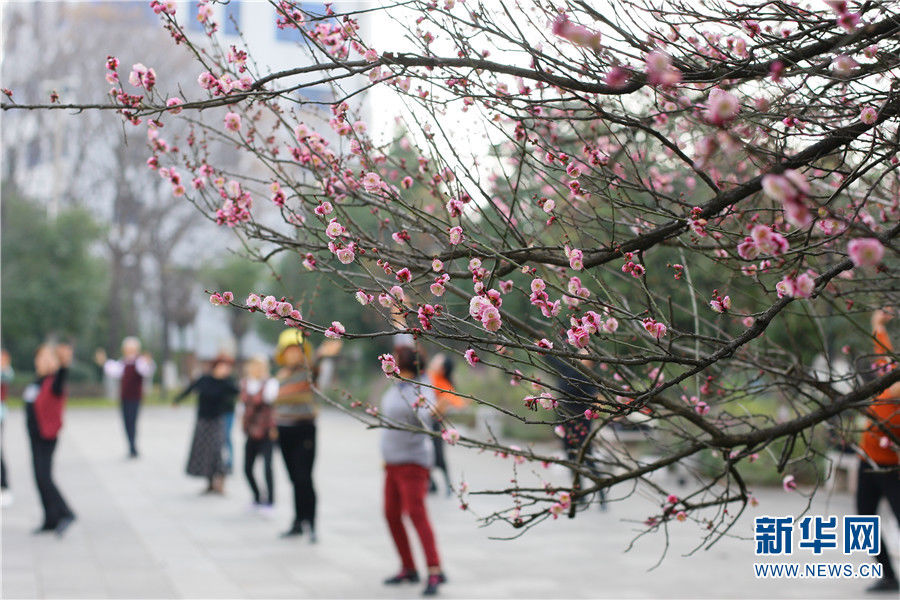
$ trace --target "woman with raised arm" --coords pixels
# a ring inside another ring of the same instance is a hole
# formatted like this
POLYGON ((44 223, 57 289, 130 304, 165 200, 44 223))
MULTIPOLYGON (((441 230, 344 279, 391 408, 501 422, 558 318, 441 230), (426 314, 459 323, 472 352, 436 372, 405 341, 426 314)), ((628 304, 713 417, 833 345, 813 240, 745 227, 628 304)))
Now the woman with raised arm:
POLYGON ((32 453, 34 474, 44 513, 43 524, 35 530, 36 534, 53 531, 60 537, 74 521, 75 517, 53 480, 52 471, 54 454, 62 426, 66 400, 66 382, 73 355, 72 347, 67 344, 42 344, 36 352, 34 361, 37 379, 23 391, 26 410, 26 422, 32 453))
POLYGON ((189 385, 175 400, 176 405, 193 392, 198 393, 197 416, 186 472, 190 475, 207 478, 208 484, 203 494, 224 494, 224 478, 226 470, 223 454, 225 439, 224 415, 229 410, 240 390, 232 378, 233 360, 230 356, 220 355, 213 361, 209 373, 203 375, 189 385))

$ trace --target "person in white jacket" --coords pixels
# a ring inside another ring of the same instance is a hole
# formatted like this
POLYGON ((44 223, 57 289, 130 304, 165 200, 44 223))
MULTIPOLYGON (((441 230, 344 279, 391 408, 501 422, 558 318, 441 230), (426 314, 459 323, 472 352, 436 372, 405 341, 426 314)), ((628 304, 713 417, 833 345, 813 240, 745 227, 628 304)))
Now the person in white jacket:
POLYGON ((141 355, 141 343, 138 338, 131 336, 125 338, 122 343, 122 358, 118 360, 108 359, 104 350, 98 349, 95 355, 96 362, 103 366, 104 375, 110 379, 119 380, 119 392, 123 421, 129 448, 129 458, 135 458, 139 456, 136 443, 137 433, 137 421, 143 396, 144 384, 145 379, 151 379, 155 371, 155 364, 149 354, 141 355))

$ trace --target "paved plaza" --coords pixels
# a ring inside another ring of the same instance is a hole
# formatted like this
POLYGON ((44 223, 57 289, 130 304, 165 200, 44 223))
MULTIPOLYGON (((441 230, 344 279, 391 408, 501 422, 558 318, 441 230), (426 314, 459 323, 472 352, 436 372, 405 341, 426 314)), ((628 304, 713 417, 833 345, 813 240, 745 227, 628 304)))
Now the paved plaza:
MULTIPOLYGON (((70 409, 57 453, 56 480, 79 519, 63 538, 30 535, 40 516, 21 411, 12 411, 6 423, 4 444, 16 502, 2 511, 2 598, 418 598, 421 587, 385 588, 380 581, 399 568, 381 513, 381 474, 377 431, 368 430, 348 416, 327 409, 320 418, 318 455, 315 473, 319 497, 319 544, 312 545, 305 539, 278 539, 291 520, 289 488, 280 455, 276 465, 276 514, 269 520, 246 510, 251 496, 242 475, 229 477, 226 498, 199 496, 203 483, 183 474, 194 415, 192 408, 148 407, 140 417, 141 460, 128 461, 118 411, 110 409, 70 409)), ((429 506, 449 583, 440 592, 446 598, 656 598, 859 598, 868 582, 860 580, 756 580, 753 574, 752 516, 799 514, 807 500, 778 490, 758 490, 759 503, 734 531, 744 538, 726 538, 709 550, 684 557, 701 536, 697 523, 672 523, 668 540, 662 534, 642 538, 626 552, 642 521, 653 509, 648 498, 639 493, 621 502, 612 502, 606 512, 593 509, 572 520, 547 522, 513 541, 490 538, 514 533, 505 526, 480 527, 474 515, 460 510, 457 498, 430 497, 429 506), (667 559, 653 569, 668 542, 667 559)), ((454 447, 449 449, 448 460, 456 476, 463 474, 472 488, 506 484, 512 475, 512 462, 454 447)), ((812 505, 811 514, 843 514, 851 512, 852 500, 847 494, 821 495, 812 505)), ((472 498, 474 511, 484 515, 503 505, 500 499, 472 498)), ((241 434, 234 431, 237 459, 242 458, 241 434)), ((823 557, 822 562, 845 561, 840 553, 823 557)), ((859 563, 868 560, 855 554, 850 560, 859 563)))

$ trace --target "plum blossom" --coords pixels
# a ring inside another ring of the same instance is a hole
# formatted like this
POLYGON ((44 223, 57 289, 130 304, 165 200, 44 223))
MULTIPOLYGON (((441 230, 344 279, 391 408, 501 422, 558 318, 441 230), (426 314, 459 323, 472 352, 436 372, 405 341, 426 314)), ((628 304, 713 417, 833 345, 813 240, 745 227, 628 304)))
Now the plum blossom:
POLYGON ((662 51, 656 50, 647 54, 645 61, 645 68, 647 76, 647 80, 651 85, 660 86, 669 86, 677 84, 681 81, 681 72, 673 66, 669 55, 662 51))
POLYGON ((860 267, 866 267, 877 266, 881 261, 884 254, 884 247, 880 241, 876 238, 858 238, 850 241, 847 247, 848 253, 855 266, 860 267))
POLYGON ((477 355, 474 350, 470 348, 465 351, 464 356, 465 360, 470 366, 474 366, 476 363, 480 362, 480 358, 477 355))
POLYGON ((259 308, 261 300, 259 296, 254 293, 250 293, 245 301, 246 306, 249 308, 259 308))
POLYGON ((782 484, 784 491, 788 492, 796 489, 796 484, 795 479, 793 475, 786 475, 783 479, 782 484))
POLYGON ((338 321, 333 321, 331 325, 324 333, 325 337, 337 339, 341 337, 345 334, 345 329, 343 325, 338 321))
POLYGON ((198 83, 202 89, 212 89, 217 83, 217 79, 209 72, 207 71, 202 73, 198 77, 198 83))
POLYGON ((336 256, 341 263, 346 265, 352 263, 355 259, 355 253, 352 247, 345 247, 337 250, 335 253, 336 256))
POLYGON ((779 297, 788 296, 796 298, 810 298, 815 287, 815 280, 807 273, 803 273, 796 277, 786 276, 776 284, 776 290, 779 297))
POLYGON ((810 191, 810 187, 804 175, 795 170, 787 169, 782 175, 772 174, 765 175, 762 179, 762 187, 765 194, 769 197, 783 204, 786 220, 798 227, 807 227, 812 221, 812 216, 808 208, 803 201, 805 197, 810 191))
POLYGON ((378 358, 381 362, 381 368, 386 376, 390 376, 397 373, 397 367, 396 363, 395 358, 392 354, 381 354, 378 358))
POLYGON ((445 442, 450 445, 455 445, 459 441, 460 437, 460 433, 454 428, 448 428, 443 430, 441 436, 444 441, 445 442))
POLYGON ((365 190, 370 193, 375 193, 381 191, 383 183, 379 175, 373 172, 367 172, 362 179, 362 184, 365 190))
POLYGON ((598 51, 601 47, 601 36, 599 32, 593 31, 581 25, 575 24, 570 21, 565 13, 560 13, 554 21, 552 27, 552 32, 556 35, 565 39, 577 45, 591 48, 598 51))
POLYGON ((574 248, 569 248, 569 246, 565 246, 565 251, 566 255, 569 260, 570 266, 574 270, 581 270, 584 268, 583 257, 583 253, 580 249, 574 248))
POLYGON ((241 116, 234 112, 230 112, 225 115, 224 120, 225 127, 228 131, 236 132, 240 131, 241 127, 241 116))
POLYGON ((851 74, 859 65, 852 57, 842 54, 834 58, 831 65, 833 71, 837 76, 845 77, 851 74))
POLYGON ((178 107, 185 103, 179 97, 172 97, 167 100, 166 106, 170 108, 170 112, 174 115, 182 112, 182 109, 178 107))
POLYGON ((867 106, 862 108, 860 112, 860 119, 864 124, 871 125, 876 123, 878 115, 876 110, 872 106, 867 106))
POLYGON ((338 222, 336 218, 333 218, 326 227, 325 232, 328 237, 332 239, 336 239, 343 235, 346 231, 343 225, 338 222))
POLYGON ((720 88, 713 88, 709 95, 705 115, 707 121, 716 126, 725 126, 732 122, 737 116, 740 110, 740 103, 737 97, 733 94, 720 88))
POLYGON ((463 239, 463 229, 459 226, 455 226, 449 229, 449 240, 451 245, 457 245, 461 243, 463 239))
POLYGON ((731 298, 727 295, 723 297, 719 296, 714 297, 710 302, 711 309, 718 313, 723 313, 731 308, 731 298))
POLYGON ((362 290, 358 290, 355 295, 356 298, 359 303, 364 306, 367 305, 373 301, 374 297, 373 295, 366 292, 362 290))
POLYGON ((129 83, 134 86, 143 88, 149 91, 154 87, 156 79, 155 71, 151 68, 148 68, 141 63, 137 63, 133 65, 132 70, 129 76, 129 83))
POLYGON ((274 296, 270 295, 261 300, 260 305, 259 304, 260 309, 268 313, 273 312, 278 304, 278 300, 274 296))
POLYGON ((666 325, 651 318, 645 318, 642 323, 645 330, 653 337, 658 340, 659 340, 666 335, 667 329, 666 325))

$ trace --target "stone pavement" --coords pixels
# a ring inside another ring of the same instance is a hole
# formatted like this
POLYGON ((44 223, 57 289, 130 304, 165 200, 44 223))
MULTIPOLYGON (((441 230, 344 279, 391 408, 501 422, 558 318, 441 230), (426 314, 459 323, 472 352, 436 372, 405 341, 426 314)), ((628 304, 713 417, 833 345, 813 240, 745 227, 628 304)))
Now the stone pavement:
MULTIPOLYGON (((290 522, 289 487, 279 455, 276 466, 276 514, 270 520, 247 511, 250 495, 242 475, 229 478, 226 498, 198 496, 203 483, 183 474, 193 418, 193 408, 145 408, 140 423, 141 460, 127 461, 118 410, 70 408, 57 455, 55 479, 79 518, 63 538, 30 535, 40 517, 21 411, 12 411, 5 425, 4 443, 15 501, 2 511, 2 598, 416 598, 421 587, 385 588, 379 581, 399 568, 381 513, 381 475, 377 434, 336 411, 325 411, 319 421, 319 447, 315 474, 319 497, 319 543, 311 546, 306 539, 281 540, 276 536, 290 522)), ((755 580, 751 516, 800 514, 807 502, 800 495, 762 489, 759 508, 752 509, 735 531, 745 539, 726 538, 709 550, 686 556, 699 539, 700 527, 692 522, 671 524, 667 541, 664 535, 646 536, 625 552, 652 506, 640 492, 601 511, 592 509, 575 519, 546 522, 512 542, 490 538, 513 533, 505 526, 480 527, 474 515, 460 510, 456 498, 431 497, 429 506, 449 583, 442 588, 442 597, 455 598, 748 598, 767 597, 860 598, 867 580, 755 580), (667 542, 667 558, 653 570, 667 542)), ((454 447, 448 450, 448 460, 455 475, 464 474, 472 489, 507 482, 512 475, 512 462, 454 447)), ((811 514, 846 514, 852 507, 851 497, 822 494, 813 504, 811 514)), ((503 505, 498 498, 472 498, 472 506, 482 515, 503 505)), ((242 457, 240 433, 234 432, 238 460, 242 457)), ((842 554, 830 554, 820 562, 844 561, 842 554)), ((812 560, 807 554, 795 554, 794 560, 812 560)), ((868 559, 855 555, 849 560, 860 564, 868 559)))

